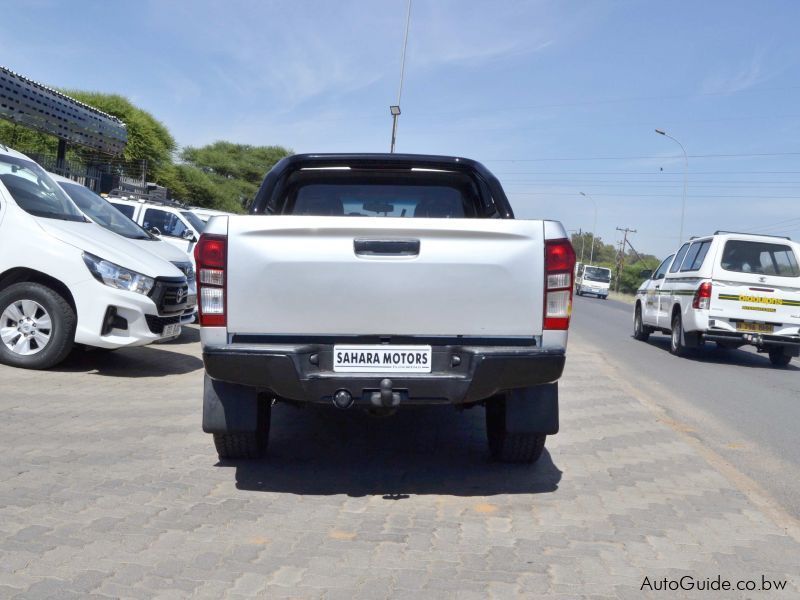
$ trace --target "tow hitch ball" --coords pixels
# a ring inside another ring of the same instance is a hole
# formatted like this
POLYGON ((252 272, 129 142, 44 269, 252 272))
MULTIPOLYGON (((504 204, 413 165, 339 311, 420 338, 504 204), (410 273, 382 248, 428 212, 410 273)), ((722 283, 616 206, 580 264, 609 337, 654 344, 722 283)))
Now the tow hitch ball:
POLYGON ((373 405, 377 407, 391 408, 399 406, 401 398, 399 392, 392 392, 392 381, 387 378, 380 381, 380 391, 371 393, 370 400, 373 405))
MULTIPOLYGON (((401 401, 401 397, 399 392, 394 392, 392 388, 392 381, 387 378, 380 381, 380 390, 376 392, 372 392, 370 396, 370 401, 373 406, 380 408, 393 408, 398 407, 401 401)), ((340 389, 332 396, 333 403, 337 408, 345 410, 353 406, 355 401, 350 392, 345 389, 340 389)))

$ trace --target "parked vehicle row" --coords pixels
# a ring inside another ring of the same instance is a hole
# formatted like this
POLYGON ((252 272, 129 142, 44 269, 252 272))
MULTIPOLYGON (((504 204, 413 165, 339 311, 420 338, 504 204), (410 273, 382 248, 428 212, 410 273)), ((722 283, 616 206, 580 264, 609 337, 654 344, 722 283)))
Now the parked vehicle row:
POLYGON ((22 154, 0 144, 0 362, 14 366, 39 369, 52 367, 63 360, 75 344, 108 349, 143 345, 180 335, 181 320, 194 310, 187 274, 188 256, 166 261, 157 243, 143 239, 141 230, 126 228, 122 220, 63 181, 63 185, 84 203, 85 214, 59 184, 38 165, 22 154))
POLYGON ((667 257, 638 289, 634 309, 634 337, 645 342, 653 332, 659 331, 671 335, 670 351, 681 356, 687 349, 699 347, 706 341, 712 341, 722 348, 735 348, 750 344, 767 355, 775 366, 787 366, 793 357, 800 356, 800 268, 798 264, 800 245, 787 238, 717 231, 712 235, 694 238, 683 244, 677 252, 667 257))

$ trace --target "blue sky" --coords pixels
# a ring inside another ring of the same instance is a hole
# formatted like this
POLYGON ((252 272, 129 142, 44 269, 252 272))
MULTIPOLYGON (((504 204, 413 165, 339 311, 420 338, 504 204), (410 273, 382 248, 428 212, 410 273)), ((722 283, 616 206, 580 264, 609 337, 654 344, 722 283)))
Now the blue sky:
MULTIPOLYGON (((663 255, 677 243, 681 197, 682 159, 678 145, 652 131, 659 126, 681 140, 690 156, 685 234, 703 234, 718 228, 757 230, 800 238, 800 98, 800 4, 791 1, 749 2, 533 1, 413 0, 412 15, 397 151, 464 155, 485 162, 503 181, 519 217, 559 218, 569 229, 592 228, 593 205, 578 192, 589 194, 599 205, 598 234, 606 241, 617 240, 617 225, 638 229, 631 239, 638 250, 663 255)), ((298 151, 388 151, 391 124, 388 107, 396 101, 406 0, 343 1, 156 1, 116 2, 1 0, 0 63, 47 85, 122 93, 166 123, 181 145, 200 145, 220 139, 253 144, 280 144, 298 151)))

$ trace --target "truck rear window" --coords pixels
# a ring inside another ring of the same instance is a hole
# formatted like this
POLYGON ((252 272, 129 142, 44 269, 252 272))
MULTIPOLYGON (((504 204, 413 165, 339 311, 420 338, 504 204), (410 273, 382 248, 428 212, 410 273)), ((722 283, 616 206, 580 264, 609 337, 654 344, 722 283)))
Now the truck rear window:
POLYGON ((475 218, 482 209, 482 204, 474 182, 463 174, 442 172, 368 173, 341 171, 301 171, 294 174, 282 207, 281 214, 320 216, 382 217, 409 218, 475 218))
POLYGON ((756 241, 730 240, 726 242, 721 261, 722 268, 728 271, 787 277, 796 277, 800 276, 797 259, 792 248, 788 245, 756 241))

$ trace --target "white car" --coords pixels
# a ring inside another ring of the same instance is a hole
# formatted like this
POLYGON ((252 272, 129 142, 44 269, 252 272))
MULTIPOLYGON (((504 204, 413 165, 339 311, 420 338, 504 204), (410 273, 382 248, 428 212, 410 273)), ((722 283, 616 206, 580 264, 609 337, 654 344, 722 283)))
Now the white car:
POLYGON ((575 285, 575 293, 579 296, 591 294, 603 299, 607 298, 609 293, 611 277, 611 271, 609 268, 580 264, 576 270, 575 285))
POLYGON ((75 344, 109 349, 145 345, 161 339, 175 337, 180 331, 180 318, 186 308, 189 291, 185 275, 176 267, 88 220, 69 198, 41 167, 24 155, 0 144, 0 362, 17 367, 40 369, 52 367, 64 359, 75 344))
POLYGON ((216 216, 232 216, 232 213, 211 209, 200 207, 191 207, 189 210, 205 223, 207 224, 210 218, 216 216))
POLYGON ((186 309, 181 319, 182 324, 189 324, 195 320, 196 310, 196 286, 193 257, 148 232, 129 219, 103 198, 84 186, 70 179, 52 173, 48 173, 86 216, 102 227, 129 240, 145 250, 173 264, 185 274, 189 288, 189 295, 186 309))
POLYGON ((634 337, 645 342, 654 331, 669 333, 671 337, 670 351, 679 356, 688 348, 701 346, 704 341, 715 341, 720 347, 734 348, 749 344, 768 355, 774 366, 785 366, 800 353, 800 268, 798 264, 800 245, 787 238, 716 231, 714 235, 694 238, 682 245, 676 253, 668 257, 638 290, 634 308, 634 337))
POLYGON ((157 204, 129 198, 109 197, 108 201, 123 214, 149 232, 156 235, 183 251, 192 254, 195 244, 205 227, 205 223, 189 209, 163 204, 157 204))

